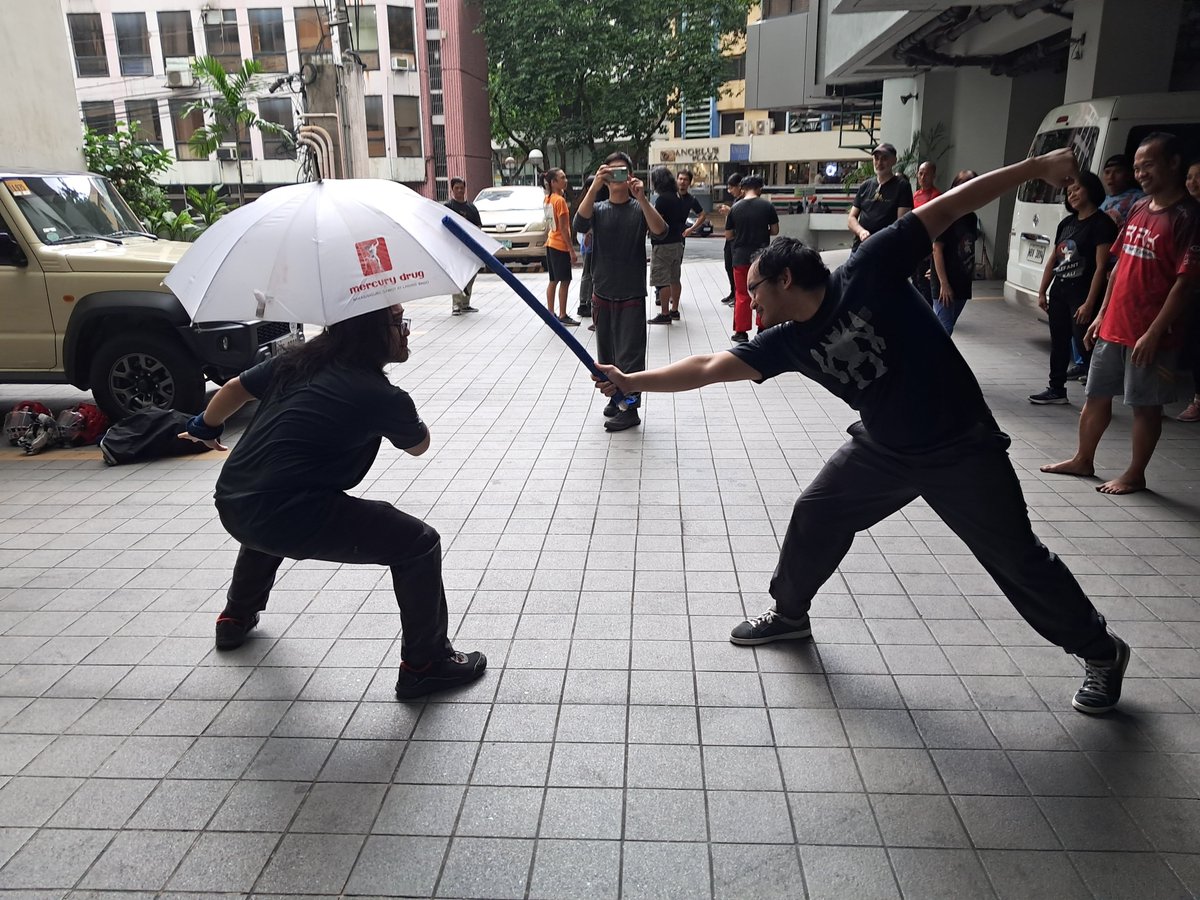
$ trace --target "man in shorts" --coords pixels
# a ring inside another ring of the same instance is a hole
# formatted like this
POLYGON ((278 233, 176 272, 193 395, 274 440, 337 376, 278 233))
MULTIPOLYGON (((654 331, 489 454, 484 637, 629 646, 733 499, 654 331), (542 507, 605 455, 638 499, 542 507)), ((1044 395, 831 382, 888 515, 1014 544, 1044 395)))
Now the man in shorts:
POLYGON ((1134 157, 1134 174, 1146 195, 1133 206, 1111 250, 1117 261, 1099 312, 1083 337, 1086 344, 1094 347, 1086 384, 1086 400, 1080 415, 1078 448, 1071 459, 1041 467, 1042 472, 1090 477, 1095 474, 1095 452, 1112 418, 1112 397, 1123 394, 1124 403, 1133 408, 1132 457, 1124 473, 1096 487, 1100 492, 1115 495, 1134 493, 1147 487, 1145 473, 1162 430, 1162 407, 1176 399, 1176 366, 1186 327, 1182 320, 1200 279, 1200 208, 1185 190, 1183 145, 1176 136, 1156 131, 1142 140, 1134 157))

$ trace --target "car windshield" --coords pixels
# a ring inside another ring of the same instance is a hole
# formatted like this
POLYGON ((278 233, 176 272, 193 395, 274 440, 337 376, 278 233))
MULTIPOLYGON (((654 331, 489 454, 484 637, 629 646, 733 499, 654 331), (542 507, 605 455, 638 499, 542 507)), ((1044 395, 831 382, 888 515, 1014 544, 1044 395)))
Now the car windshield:
POLYGON ((490 210, 541 209, 545 201, 545 194, 540 187, 528 186, 511 186, 509 187, 486 188, 477 195, 475 202, 480 211, 490 210))
POLYGON ((144 231, 144 226, 132 212, 108 180, 96 175, 73 175, 6 177, 4 183, 19 209, 44 244, 53 245, 144 231))
MULTIPOLYGON (((1065 147, 1069 147, 1074 150, 1080 170, 1090 170, 1099 130, 1096 126, 1075 128, 1059 129, 1040 133, 1035 137, 1030 152, 1030 156, 1037 156, 1065 147)), ((1017 200, 1025 202, 1059 204, 1064 200, 1065 188, 1052 186, 1038 178, 1024 183, 1018 190, 1017 200)))

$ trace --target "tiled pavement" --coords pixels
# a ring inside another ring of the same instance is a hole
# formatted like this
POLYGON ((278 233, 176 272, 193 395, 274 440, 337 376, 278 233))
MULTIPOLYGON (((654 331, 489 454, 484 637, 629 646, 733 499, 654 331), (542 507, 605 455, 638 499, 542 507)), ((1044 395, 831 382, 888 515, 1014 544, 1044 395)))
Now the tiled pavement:
MULTIPOLYGON (((1012 443, 1038 533, 1064 557, 1134 652, 1121 714, 1094 720, 1069 709, 1080 668, 1022 623, 962 545, 918 502, 861 537, 814 607, 815 642, 747 649, 727 643, 728 628, 767 605, 765 586, 794 496, 841 441, 852 412, 795 377, 647 399, 643 428, 611 436, 600 428, 599 401, 571 356, 494 277, 477 282, 478 316, 450 318, 447 299, 412 304, 414 359, 392 375, 412 392, 433 432, 434 450, 417 460, 386 449, 361 490, 430 519, 443 534, 455 642, 490 654, 489 674, 467 692, 407 706, 392 699, 399 623, 383 570, 298 562, 282 574, 257 639, 236 653, 215 654, 210 633, 235 552, 208 499, 221 459, 212 455, 109 470, 87 450, 0 461, 0 887, 21 898, 352 895, 549 898, 1168 898, 1200 895, 1200 428, 1168 423, 1150 475, 1156 492, 1116 499, 1096 494, 1093 481, 1041 476, 1036 467, 1073 447, 1076 407, 1030 407, 1023 396, 1045 384, 1045 326, 997 301, 972 303, 957 335, 1012 443)), ((729 331, 719 262, 687 265, 684 320, 649 336, 653 363, 724 345, 729 331)), ((1122 408, 1101 451, 1106 473, 1126 460, 1129 414, 1122 408)), ((5 386, 0 393, 5 408, 32 389, 5 386)), ((36 393, 63 406, 72 393, 52 387, 36 393)))

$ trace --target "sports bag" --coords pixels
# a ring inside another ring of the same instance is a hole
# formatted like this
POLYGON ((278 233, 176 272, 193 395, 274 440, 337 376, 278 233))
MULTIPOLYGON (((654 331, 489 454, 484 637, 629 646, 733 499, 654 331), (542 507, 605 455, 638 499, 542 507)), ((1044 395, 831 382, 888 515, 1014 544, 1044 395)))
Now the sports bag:
POLYGON ((182 412, 152 407, 133 413, 107 430, 99 445, 105 462, 109 466, 140 462, 167 457, 187 455, 206 452, 210 449, 205 444, 178 437, 186 428, 190 416, 182 412))

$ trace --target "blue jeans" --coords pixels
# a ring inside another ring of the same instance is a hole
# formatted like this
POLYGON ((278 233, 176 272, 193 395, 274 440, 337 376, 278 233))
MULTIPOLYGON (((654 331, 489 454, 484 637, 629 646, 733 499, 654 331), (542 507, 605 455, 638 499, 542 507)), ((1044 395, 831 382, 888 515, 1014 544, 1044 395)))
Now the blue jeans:
POLYGON ((957 297, 952 305, 946 306, 939 301, 936 291, 933 296, 933 308, 938 319, 947 333, 952 334, 957 320, 965 306, 969 297, 957 297))

